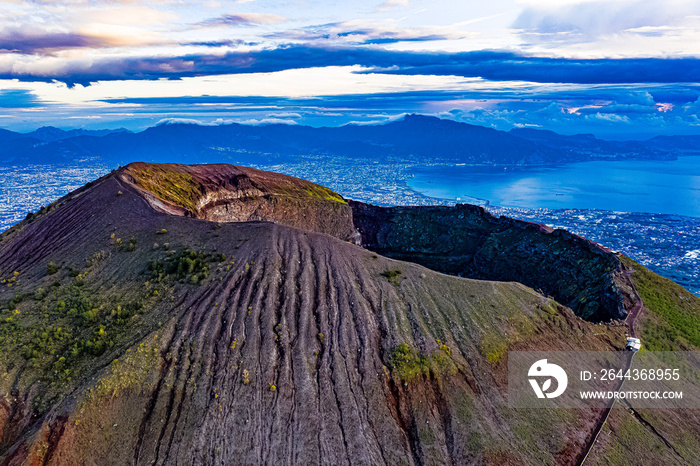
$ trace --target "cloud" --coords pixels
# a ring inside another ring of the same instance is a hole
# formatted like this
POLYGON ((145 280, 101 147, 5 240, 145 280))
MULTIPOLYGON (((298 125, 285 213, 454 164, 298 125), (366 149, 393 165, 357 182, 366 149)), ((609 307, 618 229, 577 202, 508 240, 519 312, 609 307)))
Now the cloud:
POLYGON ((272 14, 246 13, 239 13, 237 14, 226 14, 197 23, 198 26, 205 27, 226 27, 244 25, 275 24, 282 23, 288 19, 283 16, 272 14))
MULTIPOLYGON (((580 49, 583 44, 611 41, 616 45, 624 43, 632 45, 642 37, 655 39, 688 35, 687 40, 691 37, 699 38, 697 33, 700 2, 685 0, 627 0, 623 1, 595 0, 593 1, 532 3, 526 7, 512 25, 530 45, 542 45, 555 48, 570 45, 580 49)), ((655 45, 662 46, 665 42, 656 40, 655 45)), ((650 54, 651 50, 638 49, 650 54)), ((617 53, 622 53, 619 46, 617 53)))
POLYGON ((246 44, 246 42, 242 40, 237 39, 235 40, 227 40, 205 41, 201 41, 183 42, 179 45, 186 46, 191 46, 214 47, 227 47, 238 46, 246 44))
POLYGON ((586 115, 583 117, 589 120, 600 120, 617 124, 621 123, 628 124, 633 123, 629 116, 625 115, 621 115, 613 113, 603 113, 597 112, 592 114, 586 115))
POLYGON ((607 83, 653 83, 696 82, 700 66, 700 59, 696 58, 663 59, 659 58, 609 59, 575 59, 526 56, 511 53, 491 52, 490 51, 458 53, 449 55, 443 54, 439 59, 437 55, 419 55, 397 57, 393 66, 384 69, 379 65, 370 65, 368 72, 378 72, 390 74, 419 75, 452 75, 468 77, 479 77, 490 80, 503 81, 526 81, 542 83, 573 83, 584 84, 607 83))
POLYGON ((40 107, 44 104, 38 97, 29 90, 21 89, 2 89, 0 92, 0 108, 12 109, 31 108, 40 107))
POLYGON ((163 118, 158 121, 154 126, 171 125, 181 125, 214 126, 229 125, 234 123, 257 126, 258 125, 281 124, 295 125, 299 123, 294 118, 301 118, 301 115, 294 113, 282 113, 278 114, 269 114, 263 118, 239 118, 235 119, 231 118, 217 118, 209 122, 205 122, 197 119, 173 117, 163 118))
POLYGON ((25 63, 0 61, 0 79, 41 80, 57 80, 72 84, 77 83, 86 84, 102 80, 146 79, 178 79, 184 77, 249 73, 266 73, 285 70, 333 66, 350 66, 357 65, 367 68, 363 73, 378 73, 382 74, 457 76, 479 78, 495 81, 527 81, 539 83, 572 83, 585 84, 608 83, 662 83, 695 82, 700 74, 700 58, 668 59, 563 59, 524 56, 512 53, 483 51, 454 53, 390 51, 369 47, 333 47, 323 48, 298 45, 249 52, 233 51, 222 54, 196 54, 172 57, 147 57, 107 58, 91 60, 58 60, 36 63, 30 59, 25 63))
MULTIPOLYGON (((519 127, 537 127, 552 130, 562 134, 593 133, 602 138, 623 139, 647 139, 659 134, 698 134, 697 106, 673 107, 664 112, 659 111, 655 103, 624 105, 614 102, 600 104, 589 104, 595 101, 595 93, 592 88, 586 96, 582 94, 576 104, 575 112, 570 112, 572 103, 546 99, 539 101, 521 102, 514 100, 494 103, 485 102, 483 107, 467 108, 453 108, 438 114, 444 118, 506 130, 519 127)), ((619 89, 620 100, 628 100, 625 90, 619 89)))
POLYGON ((42 30, 36 28, 14 29, 5 29, 0 32, 0 51, 28 55, 41 55, 54 54, 59 51, 74 49, 94 49, 125 46, 157 45, 167 43, 156 34, 145 31, 136 35, 133 30, 111 27, 106 25, 102 27, 84 28, 77 32, 54 32, 42 30))
POLYGON ((386 0, 377 7, 376 12, 384 12, 391 9, 398 7, 404 7, 406 8, 410 6, 409 0, 386 0))
POLYGON ((367 126, 385 124, 400 120, 410 114, 415 112, 404 112, 406 113, 390 114, 382 114, 378 115, 374 114, 369 114, 361 115, 365 118, 370 118, 366 120, 351 120, 344 125, 367 126))
POLYGON ((511 83, 491 83, 478 80, 471 89, 453 90, 424 90, 344 95, 329 95, 321 97, 309 97, 235 96, 202 95, 192 96, 121 98, 102 99, 100 102, 119 105, 126 104, 143 106, 158 105, 186 106, 190 107, 205 104, 241 108, 248 106, 263 108, 289 108, 295 106, 307 108, 339 108, 346 109, 365 108, 369 105, 383 109, 404 108, 408 112, 415 112, 429 103, 442 102, 517 102, 521 109, 534 104, 541 106, 541 101, 557 101, 567 108, 580 107, 594 103, 599 107, 613 104, 618 105, 654 107, 658 102, 670 102, 695 103, 700 97, 700 90, 691 85, 685 86, 676 84, 643 86, 631 85, 559 85, 511 83))
POLYGON ((25 54, 44 53, 51 50, 58 49, 83 48, 97 48, 110 46, 111 42, 107 38, 75 33, 49 33, 27 34, 23 32, 10 30, 0 33, 0 49, 9 52, 25 54))
POLYGON ((296 125, 299 123, 293 119, 275 118, 263 118, 259 119, 249 119, 239 120, 235 122, 242 124, 255 126, 262 125, 279 124, 296 125))
POLYGON ((655 102, 671 103, 675 105, 680 105, 696 101, 700 96, 700 89, 696 88, 690 88, 682 86, 676 86, 678 87, 670 88, 654 89, 649 92, 655 102))
POLYGON ((158 121, 154 126, 173 125, 184 124, 188 125, 207 126, 211 126, 206 124, 199 120, 194 119, 178 118, 172 117, 174 118, 165 118, 158 121))
POLYGON ((282 39, 300 42, 310 42, 319 41, 334 42, 340 44, 383 44, 401 42, 434 41, 443 40, 458 40, 477 36, 477 34, 468 32, 454 26, 426 26, 403 28, 399 27, 395 24, 370 20, 352 20, 348 21, 310 26, 269 34, 265 37, 269 39, 282 39))

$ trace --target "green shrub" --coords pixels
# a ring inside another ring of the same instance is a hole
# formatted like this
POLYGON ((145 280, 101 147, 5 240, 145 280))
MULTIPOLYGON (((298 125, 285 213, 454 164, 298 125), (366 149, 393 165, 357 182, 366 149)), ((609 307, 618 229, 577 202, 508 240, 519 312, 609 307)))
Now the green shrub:
POLYGON ((106 255, 105 251, 101 249, 101 251, 95 253, 86 260, 86 268, 89 268, 101 261, 105 259, 106 255))
POLYGON ((13 298, 11 298, 8 302, 7 306, 9 309, 13 309, 17 307, 20 303, 24 301, 25 297, 25 295, 18 293, 16 293, 13 298))
POLYGON ((389 363, 390 367, 394 370, 401 380, 408 383, 417 377, 429 374, 429 363, 428 359, 422 356, 418 355, 416 351, 407 344, 403 343, 395 348, 390 358, 389 363))
POLYGON ((389 270, 382 272, 381 275, 386 278, 390 281, 394 280, 402 274, 401 270, 389 270))
POLYGON ((47 265, 47 275, 52 275, 58 272, 59 268, 59 266, 54 262, 49 262, 47 265))
POLYGON ((83 312, 81 315, 85 322, 88 323, 94 323, 98 320, 99 311, 97 308, 93 308, 83 312))
POLYGON ((34 299, 35 301, 39 301, 43 300, 46 296, 47 294, 44 288, 39 287, 39 288, 36 289, 34 295, 34 299))
POLYGON ((210 271, 210 262, 219 262, 224 261, 226 256, 222 254, 211 256, 213 255, 190 250, 187 247, 177 254, 167 257, 164 261, 154 260, 149 263, 149 269, 152 279, 159 281, 170 276, 177 278, 179 280, 186 280, 192 284, 198 284, 209 277, 210 271))

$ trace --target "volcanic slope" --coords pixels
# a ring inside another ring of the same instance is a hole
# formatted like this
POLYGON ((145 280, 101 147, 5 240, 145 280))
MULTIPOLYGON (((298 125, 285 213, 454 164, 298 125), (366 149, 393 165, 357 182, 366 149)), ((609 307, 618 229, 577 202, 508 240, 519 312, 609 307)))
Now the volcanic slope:
MULTIPOLYGON (((681 465, 700 464, 700 409, 637 409, 623 401, 618 403, 618 409, 613 409, 608 422, 604 427, 589 456, 588 464, 614 465, 619 464, 677 464, 681 465)), ((700 298, 673 282, 657 275, 630 259, 622 258, 645 306, 637 322, 636 331, 646 349, 656 351, 700 351, 700 298)))
MULTIPOLYGON (((574 464, 599 419, 599 410, 509 410, 506 398, 506 352, 513 349, 619 350, 624 342, 624 327, 591 325, 565 307, 519 283, 472 280, 437 273, 419 265, 385 258, 351 243, 345 227, 318 232, 318 225, 347 225, 347 210, 339 209, 329 224, 327 209, 307 211, 309 230, 283 225, 300 212, 262 207, 276 223, 257 221, 218 223, 153 207, 154 201, 139 183, 131 165, 83 187, 0 235, 0 464, 240 464, 244 463, 325 464, 574 464)), ((171 177, 189 170, 178 166, 150 166, 170 173, 150 192, 163 201, 155 191, 183 185, 171 177)), ((275 175, 296 190, 293 196, 313 197, 304 181, 275 175)), ((198 175, 218 186, 230 182, 213 177, 210 167, 198 175)), ((331 192, 325 201, 345 206, 343 198, 331 192)))

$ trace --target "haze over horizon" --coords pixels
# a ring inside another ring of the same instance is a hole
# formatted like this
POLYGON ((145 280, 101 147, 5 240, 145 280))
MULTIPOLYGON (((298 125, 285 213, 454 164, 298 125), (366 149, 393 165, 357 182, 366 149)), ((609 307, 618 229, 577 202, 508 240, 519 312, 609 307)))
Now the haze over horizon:
POLYGON ((677 0, 660 3, 647 0, 502 0, 485 3, 409 0, 364 1, 352 3, 310 1, 295 3, 258 0, 193 2, 60 0, 53 2, 11 0, 0 5, 0 128, 25 132, 48 125, 64 128, 103 129, 121 127, 138 131, 173 117, 212 125, 230 122, 256 124, 274 122, 332 127, 353 122, 365 124, 389 122, 407 113, 419 113, 506 130, 518 127, 546 128, 563 134, 590 133, 608 139, 640 139, 662 134, 700 134, 700 85, 700 2, 677 0))

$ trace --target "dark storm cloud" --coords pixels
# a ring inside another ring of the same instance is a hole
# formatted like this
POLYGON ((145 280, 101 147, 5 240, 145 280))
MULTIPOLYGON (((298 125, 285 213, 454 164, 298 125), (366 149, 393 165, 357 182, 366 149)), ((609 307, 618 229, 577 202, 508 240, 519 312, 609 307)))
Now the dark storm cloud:
MULTIPOLYGON (((585 84, 608 83, 672 83, 697 82, 700 71, 700 58, 666 59, 574 59, 531 57, 511 53, 487 51, 458 53, 438 53, 390 51, 366 47, 323 48, 303 46, 288 46, 274 49, 249 52, 231 52, 221 55, 197 54, 167 58, 113 58, 98 60, 89 65, 66 63, 67 72, 49 77, 63 82, 85 84, 102 80, 147 79, 178 79, 183 77, 280 71, 284 70, 317 67, 358 65, 369 68, 368 73, 411 75, 451 75, 482 78, 495 81, 529 81, 541 83, 564 83, 585 84)), ((46 80, 46 76, 5 72, 0 75, 1 79, 46 80)))

